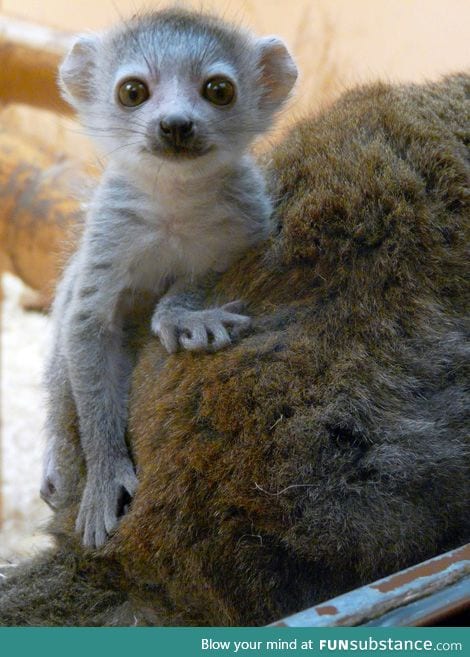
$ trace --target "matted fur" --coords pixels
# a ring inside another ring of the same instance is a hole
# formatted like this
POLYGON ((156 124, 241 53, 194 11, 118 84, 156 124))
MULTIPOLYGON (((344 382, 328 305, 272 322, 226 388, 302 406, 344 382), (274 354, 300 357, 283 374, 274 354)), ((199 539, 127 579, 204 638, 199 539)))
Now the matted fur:
MULTIPOLYGON (((72 533, 80 492, 55 518, 59 549, 20 569, 1 589, 0 618, 4 624, 115 624, 140 623, 234 625, 262 624, 436 554, 469 539, 468 350, 468 272, 470 77, 462 74, 436 84, 396 87, 378 84, 350 92, 317 118, 302 120, 273 152, 269 166, 277 208, 278 228, 270 242, 232 267, 206 301, 245 298, 256 330, 230 349, 213 355, 165 354, 157 339, 148 336, 147 323, 141 323, 142 346, 134 376, 129 436, 139 472, 140 485, 131 509, 113 538, 99 553, 84 553, 72 533), (93 599, 106 608, 106 615, 94 616, 93 599), (74 598, 65 594, 68 586, 79 581, 74 598), (63 614, 58 616, 56 599, 63 595, 63 614), (44 604, 44 591, 51 595, 50 604, 44 604)), ((84 475, 77 470, 76 448, 63 447, 63 465, 72 482, 84 475)))

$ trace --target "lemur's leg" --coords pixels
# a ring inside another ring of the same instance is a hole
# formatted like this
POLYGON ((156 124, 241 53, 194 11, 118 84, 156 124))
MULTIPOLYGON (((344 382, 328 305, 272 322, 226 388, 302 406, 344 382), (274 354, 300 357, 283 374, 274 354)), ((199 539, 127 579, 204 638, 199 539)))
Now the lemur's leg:
POLYGON ((152 331, 157 335, 168 352, 173 353, 180 347, 193 351, 216 351, 225 347, 235 338, 250 327, 251 321, 248 316, 241 314, 245 305, 241 301, 234 301, 215 308, 201 309, 206 290, 215 283, 217 274, 209 274, 200 284, 189 285, 183 281, 177 281, 159 301, 154 312, 151 323, 152 331))
POLYGON ((70 381, 67 362, 64 351, 64 319, 72 302, 77 262, 77 257, 75 254, 70 260, 56 291, 51 318, 53 325, 52 350, 48 358, 44 381, 47 394, 46 439, 40 494, 43 500, 53 508, 57 508, 63 500, 67 492, 63 488, 58 465, 58 449, 65 439, 70 427, 70 423, 76 415, 76 411, 70 381))
POLYGON ((137 480, 125 441, 125 432, 127 421, 127 407, 131 369, 131 362, 122 345, 122 329, 116 321, 114 325, 104 324, 93 311, 80 307, 71 314, 68 322, 67 339, 68 350, 67 357, 73 393, 78 412, 80 436, 87 467, 87 479, 75 527, 82 535, 85 546, 100 547, 116 526, 124 506, 134 494, 137 486, 137 480))
POLYGON ((48 393, 46 427, 47 441, 43 464, 43 470, 40 494, 43 500, 53 509, 58 508, 64 499, 66 492, 63 487, 58 464, 58 449, 69 432, 71 424, 76 414, 76 410, 69 378, 66 360, 60 353, 57 344, 50 360, 46 375, 46 384, 48 393))

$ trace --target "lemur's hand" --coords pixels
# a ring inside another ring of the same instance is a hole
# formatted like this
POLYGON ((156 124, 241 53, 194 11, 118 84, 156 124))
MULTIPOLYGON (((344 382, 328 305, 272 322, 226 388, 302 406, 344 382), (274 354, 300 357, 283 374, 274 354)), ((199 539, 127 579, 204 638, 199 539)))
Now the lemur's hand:
POLYGON ((152 319, 151 326, 152 330, 160 339, 163 345, 170 354, 177 351, 179 347, 192 351, 217 351, 229 345, 233 339, 249 328, 252 320, 247 316, 240 314, 244 306, 242 301, 234 301, 217 308, 202 310, 189 310, 178 307, 159 309, 158 304, 152 319))
POLYGON ((118 524, 120 517, 127 511, 127 507, 136 490, 138 482, 132 462, 128 456, 124 455, 112 463, 104 463, 102 468, 91 466, 87 474, 87 478, 78 516, 76 522, 76 531, 83 536, 83 543, 86 547, 95 548, 101 547, 118 524))

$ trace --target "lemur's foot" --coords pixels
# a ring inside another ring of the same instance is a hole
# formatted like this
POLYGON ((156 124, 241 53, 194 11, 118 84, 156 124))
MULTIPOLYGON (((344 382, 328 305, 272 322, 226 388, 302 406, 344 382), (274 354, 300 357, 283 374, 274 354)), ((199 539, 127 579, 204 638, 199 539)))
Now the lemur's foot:
POLYGON ((46 451, 45 459, 40 489, 40 496, 42 499, 51 509, 56 510, 59 506, 59 502, 61 495, 62 482, 56 467, 55 456, 53 448, 49 446, 46 451))
POLYGON ((193 311, 179 308, 159 310, 158 306, 153 316, 151 326, 153 331, 160 339, 163 345, 170 354, 177 351, 179 347, 192 351, 216 351, 227 346, 237 337, 251 326, 251 319, 247 316, 240 314, 243 309, 243 301, 234 301, 217 308, 193 311))
POLYGON ((59 505, 58 503, 59 495, 59 480, 55 472, 50 474, 44 474, 41 483, 40 492, 40 496, 45 503, 53 510, 57 509, 59 505))
POLYGON ((82 535, 84 546, 92 548, 98 548, 102 546, 116 527, 120 519, 127 511, 128 506, 136 490, 138 482, 131 459, 124 457, 114 465, 111 471, 107 466, 106 471, 94 470, 89 471, 76 523, 76 531, 82 535))

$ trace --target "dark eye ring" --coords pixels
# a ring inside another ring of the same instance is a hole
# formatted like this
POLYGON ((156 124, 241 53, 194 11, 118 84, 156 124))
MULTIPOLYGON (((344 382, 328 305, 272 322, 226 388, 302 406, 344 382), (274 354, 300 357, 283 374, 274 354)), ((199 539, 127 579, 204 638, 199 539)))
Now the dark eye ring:
POLYGON ((204 98, 213 104, 219 106, 226 106, 232 103, 235 97, 235 84, 228 79, 221 76, 217 76, 206 81, 202 89, 202 94, 204 98))
POLYGON ((118 89, 118 99, 121 104, 126 107, 136 107, 142 104, 149 98, 150 94, 148 87, 144 81, 134 78, 130 78, 121 83, 118 89))

